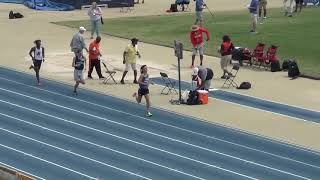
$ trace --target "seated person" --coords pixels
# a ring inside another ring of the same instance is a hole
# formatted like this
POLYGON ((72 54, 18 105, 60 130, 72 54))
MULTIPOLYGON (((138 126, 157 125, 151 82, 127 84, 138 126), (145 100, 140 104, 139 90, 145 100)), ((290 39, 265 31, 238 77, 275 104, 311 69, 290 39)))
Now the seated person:
POLYGON ((201 81, 201 82, 200 86, 195 89, 196 90, 205 90, 209 91, 211 83, 211 81, 214 75, 213 70, 209 68, 205 68, 200 66, 201 67, 197 67, 193 68, 193 72, 192 75, 195 76, 199 76, 199 77, 201 81))

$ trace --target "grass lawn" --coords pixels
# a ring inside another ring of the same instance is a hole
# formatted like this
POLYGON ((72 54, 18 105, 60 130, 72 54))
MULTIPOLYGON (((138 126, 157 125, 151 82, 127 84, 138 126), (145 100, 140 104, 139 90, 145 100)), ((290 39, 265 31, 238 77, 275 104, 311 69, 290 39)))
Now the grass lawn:
MULTIPOLYGON (((305 8, 301 14, 294 15, 292 18, 284 16, 280 9, 270 9, 268 17, 264 24, 258 25, 258 34, 253 34, 249 33, 250 27, 250 14, 246 11, 224 12, 217 12, 213 19, 208 12, 205 16, 206 21, 205 26, 211 33, 211 40, 206 45, 206 54, 217 56, 217 49, 221 42, 221 37, 225 34, 230 35, 235 46, 248 47, 252 50, 258 42, 263 42, 268 45, 273 44, 279 46, 278 56, 282 59, 293 58, 297 60, 301 69, 304 74, 320 76, 320 46, 318 41, 320 40, 320 8, 305 8)), ((172 46, 173 40, 178 39, 184 43, 184 48, 190 50, 191 46, 189 38, 190 27, 194 22, 194 14, 181 14, 180 13, 167 15, 106 19, 102 29, 103 33, 118 37, 129 38, 136 37, 144 42, 167 46, 172 46)), ((56 22, 56 24, 72 27, 78 27, 82 25, 90 29, 89 20, 83 21, 76 21, 56 22)))

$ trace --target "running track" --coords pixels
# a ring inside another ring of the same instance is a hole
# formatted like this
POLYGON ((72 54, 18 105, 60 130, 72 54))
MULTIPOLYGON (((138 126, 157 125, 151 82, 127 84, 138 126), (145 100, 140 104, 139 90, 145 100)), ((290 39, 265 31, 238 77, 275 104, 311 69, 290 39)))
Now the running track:
POLYGON ((34 77, 29 75, 6 69, 0 67, 0 164, 15 168, 39 179, 67 180, 100 179, 202 179, 320 179, 320 154, 303 148, 286 144, 200 121, 193 118, 158 109, 153 109, 154 116, 150 118, 144 118, 144 107, 131 102, 85 90, 80 90, 78 96, 69 95, 73 87, 56 82, 47 80, 41 88, 34 86, 34 77))

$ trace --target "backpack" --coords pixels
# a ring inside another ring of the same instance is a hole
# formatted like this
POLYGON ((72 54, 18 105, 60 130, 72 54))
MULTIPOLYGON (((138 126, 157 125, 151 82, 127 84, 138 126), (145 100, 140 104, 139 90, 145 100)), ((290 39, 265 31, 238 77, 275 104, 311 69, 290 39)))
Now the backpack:
POLYGON ((288 72, 288 77, 294 78, 299 76, 300 74, 299 68, 297 62, 293 60, 294 61, 290 61, 289 63, 288 72))
POLYGON ((10 11, 9 14, 9 19, 14 19, 14 15, 13 11, 10 11))
POLYGON ((190 91, 189 94, 187 101, 187 105, 197 105, 201 103, 198 101, 198 93, 195 89, 195 91, 190 91))
POLYGON ((18 13, 14 13, 14 17, 17 18, 23 18, 24 17, 21 13, 17 12, 18 13))
POLYGON ((284 60, 282 64, 282 70, 288 70, 289 68, 289 62, 292 60, 284 60))
POLYGON ((251 87, 251 83, 249 82, 242 82, 239 87, 236 88, 239 89, 250 89, 251 87))
POLYGON ((280 66, 280 62, 278 61, 272 61, 271 64, 271 72, 276 72, 281 71, 280 66))
POLYGON ((171 4, 170 9, 171 12, 178 12, 177 4, 171 4))

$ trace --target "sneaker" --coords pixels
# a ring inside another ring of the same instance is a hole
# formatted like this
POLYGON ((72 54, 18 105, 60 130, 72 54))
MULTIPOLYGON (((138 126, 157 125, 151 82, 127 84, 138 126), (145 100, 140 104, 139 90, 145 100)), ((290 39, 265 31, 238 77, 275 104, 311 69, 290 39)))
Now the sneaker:
POLYGON ((88 76, 88 79, 93 79, 92 76, 88 76))
POLYGON ((100 79, 104 79, 106 77, 102 76, 100 77, 98 78, 100 79))
POLYGON ((267 19, 266 15, 265 17, 264 15, 263 19, 267 19))
POLYGON ((137 80, 134 80, 133 82, 134 84, 138 84, 137 80))
POLYGON ((220 77, 222 78, 220 79, 224 79, 228 78, 224 75, 220 77))
POLYGON ((137 92, 134 92, 132 96, 132 97, 136 97, 137 96, 137 92))
POLYGON ((40 86, 42 85, 41 82, 38 82, 37 85, 40 86))
POLYGON ((73 94, 76 95, 78 94, 77 91, 73 91, 73 94))
POLYGON ((32 65, 30 65, 29 69, 33 69, 35 67, 32 65))
POLYGON ((293 15, 291 14, 289 15, 287 16, 289 17, 293 17, 293 15))
POLYGON ((121 84, 125 84, 124 80, 121 80, 120 82, 121 84))
POLYGON ((152 113, 151 112, 147 112, 146 115, 147 117, 151 117, 152 115, 152 113))

